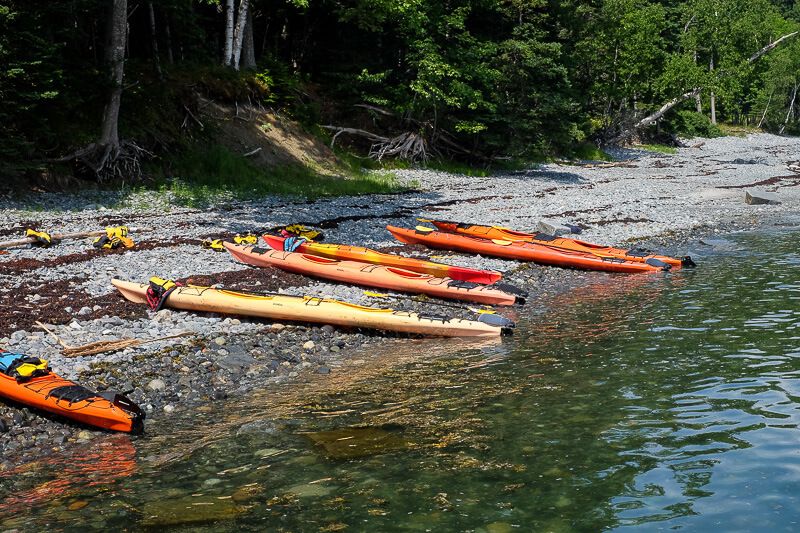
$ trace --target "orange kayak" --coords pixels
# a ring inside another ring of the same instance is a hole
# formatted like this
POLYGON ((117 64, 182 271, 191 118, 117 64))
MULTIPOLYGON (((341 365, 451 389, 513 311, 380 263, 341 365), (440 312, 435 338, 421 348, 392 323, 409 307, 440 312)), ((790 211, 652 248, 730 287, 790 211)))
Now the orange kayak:
MULTIPOLYGON (((396 255, 383 253, 363 247, 335 244, 324 244, 306 241, 298 247, 295 251, 334 259, 360 261, 365 263, 378 264, 386 266, 401 268, 438 277, 449 277, 456 280, 487 284, 495 283, 501 279, 501 273, 488 270, 478 270, 439 263, 396 255)), ((272 249, 283 250, 284 238, 270 235, 262 235, 265 241, 272 249)))
POLYGON ((237 260, 252 265, 262 267, 274 267, 293 272, 341 282, 434 296, 442 298, 471 301, 491 305, 512 305, 516 302, 523 303, 525 294, 517 289, 518 295, 507 293, 493 286, 486 286, 475 283, 437 277, 404 269, 355 261, 338 260, 309 254, 238 245, 225 242, 224 246, 237 260))
POLYGON ((398 241, 410 244, 422 244, 435 248, 441 248, 517 260, 530 261, 547 265, 592 270, 629 273, 662 271, 671 269, 671 265, 660 261, 651 259, 646 262, 635 262, 613 257, 601 257, 591 254, 566 250, 560 250, 528 242, 500 240, 491 240, 432 230, 410 229, 388 226, 386 227, 398 241))
MULTIPOLYGON (((389 309, 373 308, 325 298, 276 294, 256 294, 193 286, 179 286, 169 294, 165 301, 166 306, 178 309, 219 313, 355 327, 446 337, 495 337, 512 332, 514 322, 494 314, 479 314, 476 320, 467 320, 448 316, 428 315, 389 309)), ((146 293, 149 285, 113 279, 112 283, 126 299, 136 303, 147 303, 146 293)))
MULTIPOLYGON (((31 408, 39 409, 92 426, 109 430, 133 433, 142 433, 145 415, 136 404, 121 395, 113 393, 99 393, 93 392, 71 381, 62 378, 51 371, 47 370, 33 377, 25 378, 21 381, 0 371, 0 396, 31 408)), ((18 357, 29 357, 22 354, 17 354, 0 350, 0 359, 12 360, 18 357)))
POLYGON ((446 221, 430 221, 440 230, 475 237, 493 240, 505 240, 515 242, 528 242, 562 250, 568 250, 589 253, 602 257, 606 256, 615 257, 636 262, 645 262, 649 259, 656 259, 676 267, 689 266, 696 266, 689 256, 680 258, 658 255, 643 249, 623 249, 595 244, 571 238, 557 237, 543 233, 527 233, 496 226, 485 226, 446 221))

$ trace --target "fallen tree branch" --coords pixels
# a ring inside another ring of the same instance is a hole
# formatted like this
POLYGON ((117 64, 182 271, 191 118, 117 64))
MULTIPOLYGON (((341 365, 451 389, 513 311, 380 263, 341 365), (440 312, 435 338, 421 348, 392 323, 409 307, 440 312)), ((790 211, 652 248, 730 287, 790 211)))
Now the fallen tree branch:
POLYGON ((365 109, 387 117, 395 117, 394 113, 391 112, 382 108, 381 108, 367 104, 354 104, 354 107, 357 107, 365 109))
POLYGON ((110 341, 98 341, 79 346, 71 346, 66 343, 44 324, 40 321, 36 321, 37 325, 53 337, 62 347, 62 354, 66 357, 74 357, 94 355, 101 353, 117 351, 127 348, 160 341, 189 336, 194 333, 188 331, 173 335, 146 340, 127 338, 110 341))
POLYGON ((763 48, 754 54, 748 59, 748 64, 753 62, 779 45, 783 41, 797 35, 800 31, 796 31, 791 33, 790 33, 783 36, 763 48))
POLYGON ((244 154, 243 153, 243 157, 249 157, 254 155, 258 153, 262 150, 262 147, 258 147, 258 148, 244 154))
POLYGON ((336 140, 339 135, 343 133, 364 137, 374 142, 385 142, 389 141, 389 138, 378 135, 365 130, 354 128, 348 128, 329 125, 324 125, 323 128, 336 132, 331 141, 331 148, 333 148, 336 140))

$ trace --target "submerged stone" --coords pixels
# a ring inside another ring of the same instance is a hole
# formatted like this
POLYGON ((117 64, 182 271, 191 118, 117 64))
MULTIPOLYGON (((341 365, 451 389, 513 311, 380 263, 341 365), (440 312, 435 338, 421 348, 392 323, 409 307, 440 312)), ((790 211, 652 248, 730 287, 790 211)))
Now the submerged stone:
POLYGON ((142 525, 146 527, 159 528, 207 523, 234 518, 243 512, 244 508, 238 506, 230 499, 222 500, 209 496, 207 497, 192 497, 188 498, 160 500, 146 503, 142 510, 143 518, 142 525))
POLYGON ((334 489, 334 487, 325 486, 320 484, 304 483, 306 484, 299 484, 288 488, 286 492, 293 494, 300 498, 317 497, 328 496, 334 489))
POLYGON ((398 432, 380 428, 361 428, 344 428, 313 433, 306 433, 305 436, 324 449, 326 456, 336 459, 345 459, 382 454, 409 448, 409 442, 398 432))

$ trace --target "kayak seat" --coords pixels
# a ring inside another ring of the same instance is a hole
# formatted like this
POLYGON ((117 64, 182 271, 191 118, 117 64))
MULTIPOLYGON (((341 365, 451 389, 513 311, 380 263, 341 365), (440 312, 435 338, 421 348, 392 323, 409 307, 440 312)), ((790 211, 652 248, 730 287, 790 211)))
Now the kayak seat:
POLYGON ((387 267, 387 270, 393 273, 401 276, 406 278, 417 279, 431 277, 428 275, 415 272, 403 269, 391 267, 387 267))
POLYGON ((654 253, 648 249, 642 248, 634 248, 627 251, 626 254, 627 256, 636 257, 645 257, 654 253))
POLYGON ((468 290, 476 288, 480 286, 478 283, 468 281, 456 280, 452 280, 447 283, 448 287, 461 288, 468 290))
POLYGON ((303 259, 312 262, 320 264, 332 264, 340 262, 335 259, 326 258, 324 257, 306 254, 303 254, 303 259))

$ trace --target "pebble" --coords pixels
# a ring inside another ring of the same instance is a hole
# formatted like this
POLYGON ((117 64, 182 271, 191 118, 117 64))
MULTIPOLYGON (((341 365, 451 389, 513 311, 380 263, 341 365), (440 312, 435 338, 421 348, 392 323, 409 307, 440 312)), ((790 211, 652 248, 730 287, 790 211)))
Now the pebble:
POLYGON ((161 379, 157 378, 150 381, 147 385, 147 389, 154 391, 163 391, 166 387, 166 383, 161 379))
POLYGON ((315 346, 316 346, 314 342, 310 340, 303 344, 303 349, 307 351, 311 351, 314 350, 315 346))

